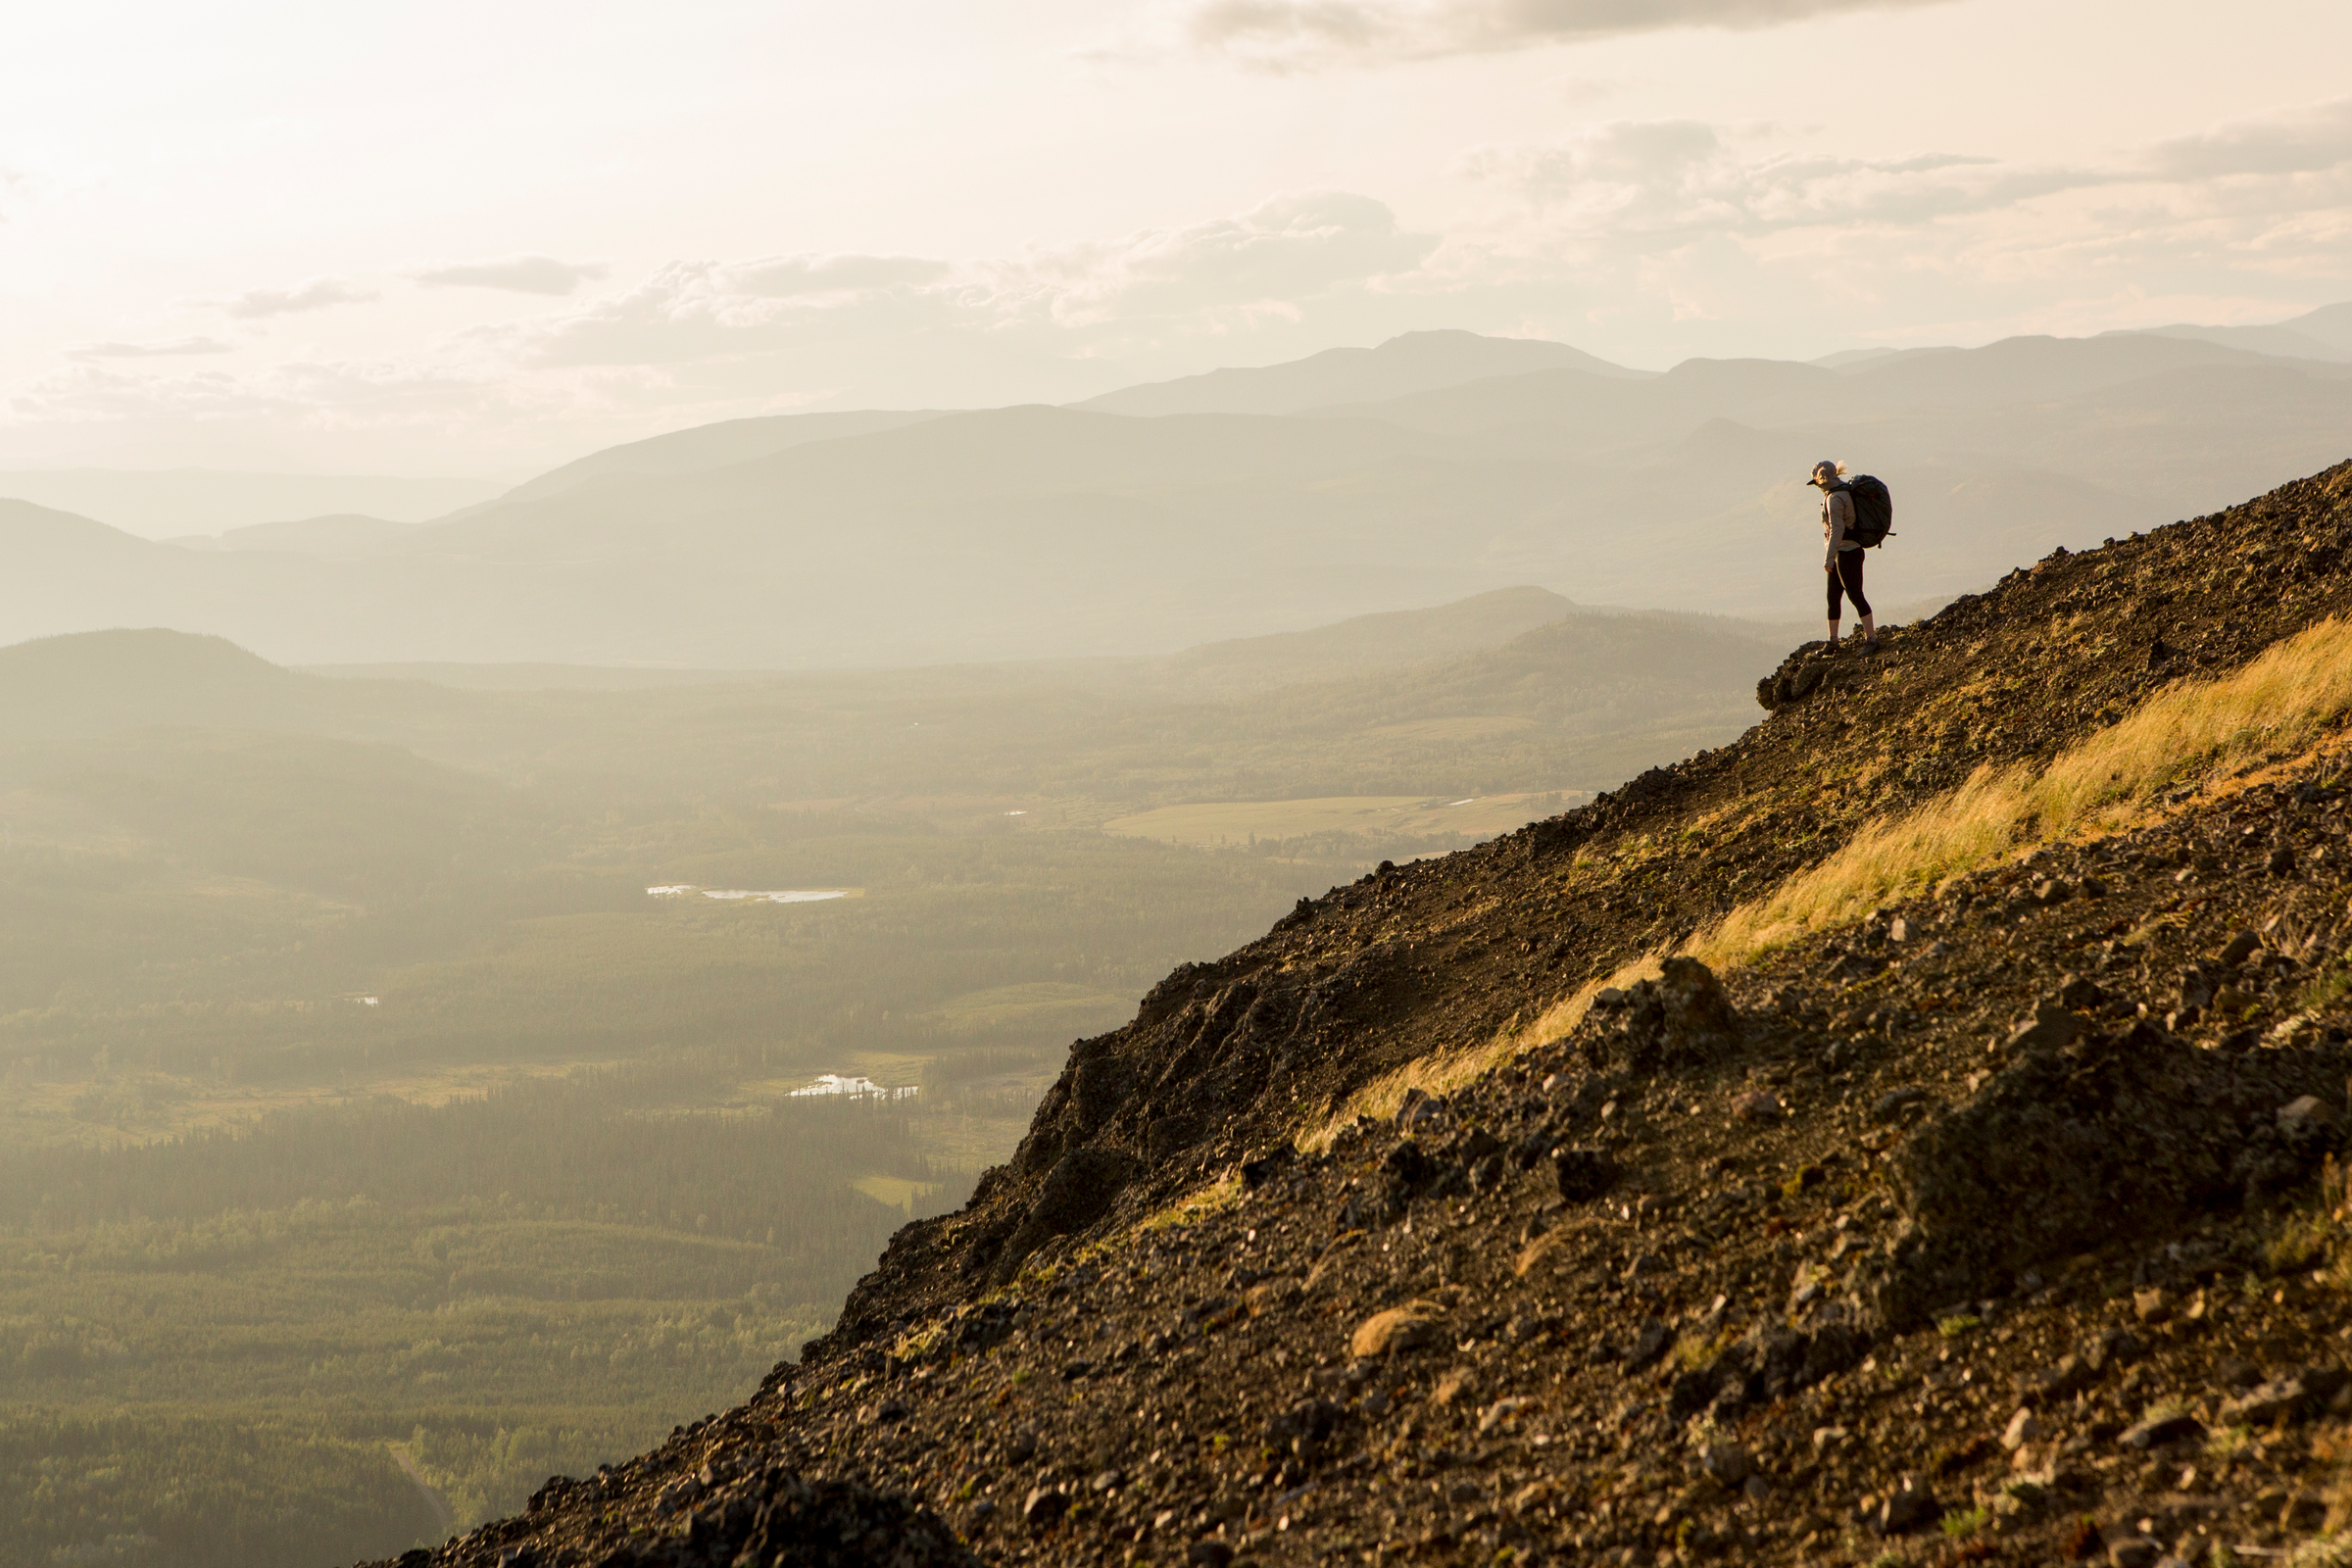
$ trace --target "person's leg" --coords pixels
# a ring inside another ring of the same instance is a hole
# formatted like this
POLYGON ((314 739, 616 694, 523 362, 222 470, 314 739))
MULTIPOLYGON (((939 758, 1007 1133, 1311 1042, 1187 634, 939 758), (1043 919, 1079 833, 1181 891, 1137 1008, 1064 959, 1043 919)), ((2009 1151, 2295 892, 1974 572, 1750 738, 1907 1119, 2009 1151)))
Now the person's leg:
POLYGON ((1827 581, 1827 641, 1831 649, 1835 649, 1838 641, 1842 604, 1840 574, 1835 570, 1824 570, 1827 581))
POLYGON ((1875 641, 1875 616, 1863 590, 1864 563, 1864 550, 1854 549, 1840 552, 1838 560, 1838 575, 1842 580, 1846 595, 1850 598, 1859 619, 1861 635, 1866 643, 1875 641))

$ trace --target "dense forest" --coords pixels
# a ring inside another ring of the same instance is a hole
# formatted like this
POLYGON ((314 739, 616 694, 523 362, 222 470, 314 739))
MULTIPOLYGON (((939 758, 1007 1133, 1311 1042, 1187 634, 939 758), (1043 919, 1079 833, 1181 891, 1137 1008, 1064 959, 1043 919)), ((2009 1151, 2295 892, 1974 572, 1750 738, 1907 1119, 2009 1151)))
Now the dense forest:
POLYGON ((60 1545, 151 1537, 160 1563, 318 1561, 315 1540, 406 1544, 425 1493, 389 1457, 393 1445, 459 1522, 510 1507, 553 1471, 590 1469, 705 1408, 722 1405, 829 1321, 834 1305, 900 1222, 960 1202, 969 1181, 919 1151, 908 1101, 785 1098, 763 1104, 696 1109, 720 1083, 709 1064, 681 1061, 527 1084, 429 1107, 382 1095, 125 1148, 50 1147, 0 1157, 0 1356, 19 1414, 0 1427, 0 1453, 25 1477, 26 1539, 60 1545), (179 1512, 140 1513, 141 1477, 166 1477, 192 1500, 179 1512), (156 1433, 98 1412, 172 1411, 156 1433), (172 1445, 200 1441, 208 1453, 175 1460, 172 1445))

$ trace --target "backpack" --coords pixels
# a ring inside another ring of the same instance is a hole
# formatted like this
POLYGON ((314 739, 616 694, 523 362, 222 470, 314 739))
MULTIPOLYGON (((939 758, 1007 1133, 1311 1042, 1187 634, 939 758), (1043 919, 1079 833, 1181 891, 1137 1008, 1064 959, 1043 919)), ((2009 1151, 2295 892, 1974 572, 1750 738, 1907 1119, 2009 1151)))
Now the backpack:
POLYGON ((1854 515, 1845 535, 1847 539, 1865 548, 1879 547, 1891 533, 1891 498, 1887 487, 1882 480, 1870 475, 1857 475, 1841 481, 1838 487, 1848 493, 1854 515))

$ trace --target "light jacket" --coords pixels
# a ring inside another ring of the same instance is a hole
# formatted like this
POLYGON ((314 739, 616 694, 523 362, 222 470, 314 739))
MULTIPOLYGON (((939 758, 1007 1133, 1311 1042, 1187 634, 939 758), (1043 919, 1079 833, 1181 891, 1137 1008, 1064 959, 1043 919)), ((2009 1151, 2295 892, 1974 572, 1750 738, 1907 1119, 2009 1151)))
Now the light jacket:
POLYGON ((1843 488, 1827 491, 1823 498, 1822 521, 1827 549, 1824 565, 1834 565, 1840 551, 1861 549, 1861 545, 1847 537, 1853 520, 1853 505, 1849 494, 1843 488))

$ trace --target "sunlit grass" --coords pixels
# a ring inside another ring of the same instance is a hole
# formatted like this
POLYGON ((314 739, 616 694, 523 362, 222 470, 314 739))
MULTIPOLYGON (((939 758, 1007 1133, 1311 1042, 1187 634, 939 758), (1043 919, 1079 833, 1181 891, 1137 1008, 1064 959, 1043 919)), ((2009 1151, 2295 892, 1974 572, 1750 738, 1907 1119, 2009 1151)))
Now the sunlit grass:
POLYGON ((2066 753, 2037 774, 2027 767, 1982 769, 1959 789, 1890 821, 1866 827, 1829 860, 1788 879, 1766 899, 1739 907, 1684 950, 1716 967, 1741 962, 1820 929, 1851 922, 1877 907, 2005 858, 2025 846, 2121 829, 2134 818, 2136 803, 2184 776, 2301 747, 2352 706, 2352 627, 2332 617, 2277 646, 2231 676, 2169 690, 2066 753))
MULTIPOLYGON (((2147 798, 2193 777, 2303 748, 2352 709, 2352 626, 2331 617, 2272 648, 2239 671, 2217 680, 2175 686, 2063 754, 2045 768, 1982 768, 1961 786, 1916 809, 1865 827, 1826 861, 1788 877, 1765 898, 1740 906, 1678 949, 1719 970, 1733 968, 1821 930, 1851 923, 1879 908, 2012 856, 2031 845, 2122 830, 2143 813, 2147 798)), ((1582 1022, 1599 991, 1656 977, 1662 954, 1639 956, 1479 1047, 1418 1057, 1353 1092, 1332 1114, 1298 1135, 1298 1148, 1320 1152, 1356 1117, 1392 1117, 1412 1090, 1442 1097, 1472 1082, 1524 1052, 1564 1038, 1582 1022)))

